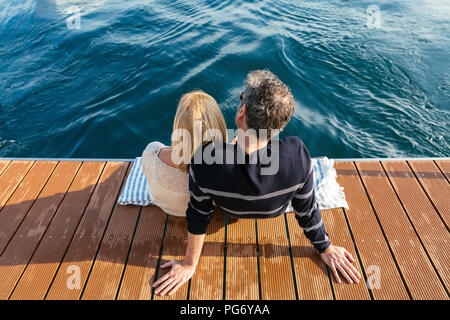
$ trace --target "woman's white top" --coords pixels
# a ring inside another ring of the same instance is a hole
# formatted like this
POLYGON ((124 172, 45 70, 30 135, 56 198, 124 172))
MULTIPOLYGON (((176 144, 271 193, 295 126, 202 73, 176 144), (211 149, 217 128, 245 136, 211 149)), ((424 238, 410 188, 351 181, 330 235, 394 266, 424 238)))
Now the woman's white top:
POLYGON ((158 156, 160 149, 167 146, 159 142, 150 142, 147 146, 142 155, 142 167, 147 180, 150 198, 153 204, 157 205, 168 214, 178 216, 185 216, 190 197, 189 188, 189 174, 182 171, 176 168, 169 166, 162 161, 158 156))

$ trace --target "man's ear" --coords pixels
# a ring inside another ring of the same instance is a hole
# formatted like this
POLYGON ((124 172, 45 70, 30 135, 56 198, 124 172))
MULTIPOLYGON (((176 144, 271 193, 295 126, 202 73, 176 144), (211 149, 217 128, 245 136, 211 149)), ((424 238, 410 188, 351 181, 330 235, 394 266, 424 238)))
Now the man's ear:
POLYGON ((241 120, 246 120, 246 104, 242 104, 242 105, 239 110, 238 113, 238 118, 241 120))

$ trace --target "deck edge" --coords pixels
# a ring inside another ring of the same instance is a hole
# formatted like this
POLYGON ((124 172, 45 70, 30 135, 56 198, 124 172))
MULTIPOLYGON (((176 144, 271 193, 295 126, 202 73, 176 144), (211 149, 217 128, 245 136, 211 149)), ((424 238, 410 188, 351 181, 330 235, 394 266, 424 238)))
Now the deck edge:
POLYGON ((10 161, 22 160, 33 161, 31 160, 38 161, 111 161, 134 162, 135 158, 128 159, 116 158, 34 158, 30 157, 28 158, 4 157, 0 157, 0 160, 12 160, 10 161))
MULTIPOLYGON (((436 160, 450 160, 450 157, 416 157, 418 158, 410 157, 401 157, 397 158, 333 158, 329 158, 332 160, 341 162, 342 161, 408 161, 408 160, 412 161, 416 160, 420 161, 425 160, 431 160, 429 161, 436 160)), ((314 158, 316 157, 311 157, 314 158)))
MULTIPOLYGON (((0 160, 8 160, 12 161, 16 160, 39 161, 123 161, 134 162, 136 158, 44 158, 22 157, 0 157, 0 160)), ((339 161, 396 161, 431 160, 450 160, 450 157, 400 157, 396 158, 330 158, 330 160, 339 161)), ((312 157, 312 159, 317 158, 323 158, 323 156, 318 157, 312 157)))

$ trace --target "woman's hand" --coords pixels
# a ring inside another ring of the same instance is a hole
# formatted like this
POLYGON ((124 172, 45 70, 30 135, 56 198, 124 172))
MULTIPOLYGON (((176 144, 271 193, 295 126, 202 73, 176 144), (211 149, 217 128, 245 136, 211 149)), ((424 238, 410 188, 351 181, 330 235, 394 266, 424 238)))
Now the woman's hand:
POLYGON ((359 279, 362 277, 358 271, 351 263, 355 261, 351 254, 344 248, 331 245, 326 251, 321 254, 322 260, 329 266, 332 271, 337 282, 341 283, 339 276, 337 271, 339 271, 350 284, 355 283, 359 283, 359 279))
POLYGON ((161 265, 161 268, 166 268, 172 266, 171 270, 152 285, 155 289, 156 287, 155 294, 163 296, 167 294, 169 296, 176 292, 180 287, 192 277, 195 271, 195 266, 189 265, 182 261, 177 260, 173 260, 161 265))

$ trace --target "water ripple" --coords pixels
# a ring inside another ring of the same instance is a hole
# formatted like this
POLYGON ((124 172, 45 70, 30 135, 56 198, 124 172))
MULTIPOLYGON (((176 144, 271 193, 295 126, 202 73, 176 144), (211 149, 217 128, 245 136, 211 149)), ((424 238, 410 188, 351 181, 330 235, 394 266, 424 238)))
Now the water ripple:
POLYGON ((19 0, 0 2, 0 99, 0 156, 71 157, 135 157, 151 139, 169 143, 173 117, 179 97, 187 91, 200 88, 213 95, 221 106, 229 127, 235 126, 233 120, 245 76, 252 69, 269 68, 289 85, 294 95, 297 107, 294 117, 281 135, 298 135, 303 138, 313 156, 356 157, 449 156, 449 131, 450 45, 448 13, 450 6, 433 0, 423 4, 418 0, 379 2, 383 19, 381 29, 367 29, 365 11, 368 5, 338 0, 324 1, 262 0, 258 1, 206 0, 197 1, 97 0, 19 0), (74 5, 81 11, 80 30, 67 29, 66 19, 72 15, 74 5))

